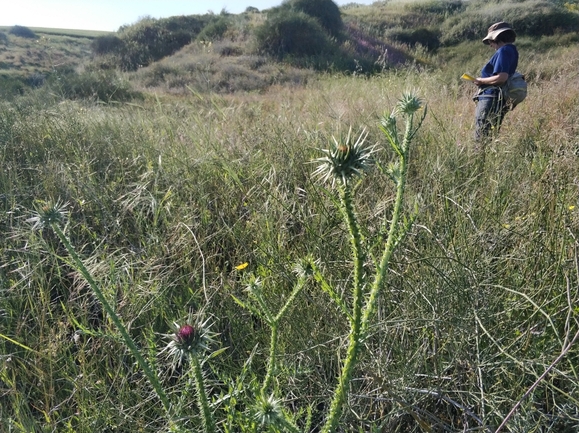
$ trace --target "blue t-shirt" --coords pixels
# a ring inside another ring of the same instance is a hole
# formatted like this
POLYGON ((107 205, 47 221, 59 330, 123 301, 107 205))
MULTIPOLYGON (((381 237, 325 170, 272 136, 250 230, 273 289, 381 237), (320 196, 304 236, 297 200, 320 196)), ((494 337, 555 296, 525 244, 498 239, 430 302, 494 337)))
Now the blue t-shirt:
MULTIPOLYGON (((499 48, 498 48, 489 61, 482 69, 481 76, 483 78, 491 77, 505 71, 510 76, 515 73, 518 63, 519 54, 516 47, 512 44, 507 44, 499 48)), ((492 93, 493 89, 488 89, 483 93, 492 93)))

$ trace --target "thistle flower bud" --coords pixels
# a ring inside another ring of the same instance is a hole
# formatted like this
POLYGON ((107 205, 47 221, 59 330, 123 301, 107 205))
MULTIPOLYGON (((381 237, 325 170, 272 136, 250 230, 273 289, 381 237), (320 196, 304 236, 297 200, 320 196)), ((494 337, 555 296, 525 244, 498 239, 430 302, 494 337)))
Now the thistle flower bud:
POLYGON ((33 230, 56 224, 61 224, 64 222, 68 212, 67 211, 68 203, 61 203, 59 200, 54 203, 42 201, 38 203, 38 207, 34 217, 28 218, 26 222, 33 223, 33 230))
POLYGON ((307 257, 299 261, 294 265, 293 270, 296 275, 301 278, 305 278, 314 275, 314 267, 316 263, 312 256, 307 256, 307 257))
POLYGON ((365 142, 368 134, 364 129, 355 142, 353 140, 351 127, 345 140, 338 141, 335 137, 332 137, 333 141, 329 149, 321 149, 325 156, 312 161, 319 164, 317 168, 314 172, 314 176, 318 176, 324 182, 332 178, 332 186, 337 180, 346 185, 353 177, 360 176, 372 166, 372 160, 371 156, 375 151, 376 146, 367 146, 365 142))
POLYGON ((253 417, 260 427, 274 426, 279 427, 283 424, 284 417, 281 402, 272 395, 267 397, 263 396, 258 396, 258 397, 253 408, 253 417))
POLYGON ((179 344, 190 346, 194 344, 197 333, 194 327, 188 324, 185 324, 178 329, 175 334, 175 341, 179 344))
POLYGON ((178 366, 185 360, 192 356, 199 356, 209 350, 211 345, 214 341, 215 334, 210 332, 207 320, 203 322, 199 319, 195 321, 190 317, 188 322, 182 325, 175 323, 173 324, 174 332, 165 336, 170 340, 166 347, 160 353, 167 352, 173 363, 178 366))
POLYGON ((396 109, 397 113, 399 113, 407 115, 411 115, 415 113, 422 108, 422 103, 421 99, 417 97, 414 93, 410 92, 411 93, 406 93, 402 96, 398 102, 396 109))

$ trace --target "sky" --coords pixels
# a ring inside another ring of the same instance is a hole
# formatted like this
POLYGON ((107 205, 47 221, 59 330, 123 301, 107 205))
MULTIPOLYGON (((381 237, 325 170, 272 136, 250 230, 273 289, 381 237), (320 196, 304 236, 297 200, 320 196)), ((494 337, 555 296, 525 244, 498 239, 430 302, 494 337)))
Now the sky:
MULTIPOLYGON (((205 14, 211 12, 218 14, 224 9, 229 13, 236 14, 244 12, 247 7, 251 6, 261 10, 280 5, 283 0, 0 0, 0 26, 10 26, 19 25, 29 27, 41 27, 86 30, 117 31, 120 26, 134 23, 143 17, 148 16, 155 18, 162 18, 171 16, 205 14)), ((353 2, 361 4, 372 4, 376 0, 333 0, 339 6, 353 2)))

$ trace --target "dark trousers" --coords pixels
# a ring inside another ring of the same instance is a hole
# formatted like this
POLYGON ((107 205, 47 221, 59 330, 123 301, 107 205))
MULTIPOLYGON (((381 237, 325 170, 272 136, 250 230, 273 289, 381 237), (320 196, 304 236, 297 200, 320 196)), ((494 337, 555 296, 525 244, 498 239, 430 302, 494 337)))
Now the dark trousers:
POLYGON ((484 141, 494 135, 498 134, 500 127, 505 115, 508 111, 508 107, 498 95, 483 95, 476 96, 475 131, 475 140, 479 142, 484 141))

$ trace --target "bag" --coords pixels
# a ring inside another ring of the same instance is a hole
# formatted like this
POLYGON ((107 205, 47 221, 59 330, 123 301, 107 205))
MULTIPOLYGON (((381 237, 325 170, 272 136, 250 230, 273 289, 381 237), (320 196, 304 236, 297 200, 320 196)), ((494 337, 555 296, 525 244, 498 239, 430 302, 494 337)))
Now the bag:
POLYGON ((501 88, 504 100, 511 110, 513 109, 526 98, 527 94, 527 84, 523 75, 516 71, 512 76, 510 76, 505 84, 501 88))

